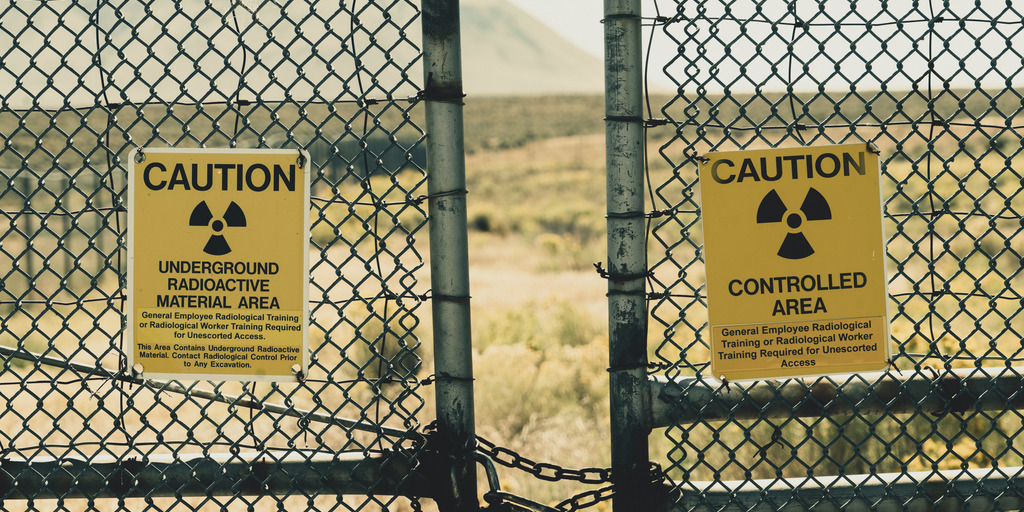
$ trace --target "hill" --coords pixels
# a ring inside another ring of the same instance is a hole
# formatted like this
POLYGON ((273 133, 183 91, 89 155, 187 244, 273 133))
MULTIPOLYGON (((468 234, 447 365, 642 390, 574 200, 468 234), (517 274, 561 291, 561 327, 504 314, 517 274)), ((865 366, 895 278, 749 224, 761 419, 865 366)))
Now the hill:
POLYGON ((468 95, 505 95, 510 96, 576 93, 602 93, 604 84, 602 64, 600 60, 575 46, 560 35, 506 0, 465 0, 461 6, 464 86, 468 95))

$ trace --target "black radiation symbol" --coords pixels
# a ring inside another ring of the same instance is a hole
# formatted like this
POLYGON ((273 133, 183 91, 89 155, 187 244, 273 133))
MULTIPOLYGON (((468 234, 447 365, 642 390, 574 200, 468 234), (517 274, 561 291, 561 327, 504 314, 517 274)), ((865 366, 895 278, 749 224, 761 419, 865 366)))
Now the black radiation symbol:
MULTIPOLYGON (((791 230, 797 230, 806 221, 828 220, 832 218, 830 207, 825 198, 815 188, 810 188, 803 202, 798 211, 790 211, 774 189, 763 198, 758 208, 757 215, 757 223, 773 223, 785 221, 791 230)), ((801 231, 787 233, 777 254, 781 257, 794 260, 808 257, 815 252, 801 231)))
POLYGON ((234 201, 230 203, 221 219, 214 220, 213 215, 205 201, 201 201, 192 211, 189 222, 189 226, 210 226, 214 231, 203 249, 205 253, 213 255, 223 255, 232 251, 223 235, 219 234, 225 227, 246 227, 246 218, 244 212, 234 201))

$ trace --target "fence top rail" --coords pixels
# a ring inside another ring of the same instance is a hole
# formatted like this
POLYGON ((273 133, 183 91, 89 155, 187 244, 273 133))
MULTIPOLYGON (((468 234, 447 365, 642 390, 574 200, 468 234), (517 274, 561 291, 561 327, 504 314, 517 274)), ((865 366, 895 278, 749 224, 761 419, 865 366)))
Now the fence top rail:
MULTIPOLYGON (((1020 467, 847 475, 785 479, 763 479, 707 482, 701 481, 675 482, 681 492, 676 510, 704 511, 719 510, 817 510, 872 511, 890 507, 913 511, 935 510, 939 504, 963 504, 963 496, 972 496, 979 486, 987 490, 990 496, 1000 496, 999 505, 1017 509, 1022 503, 1020 494, 1024 484, 1024 468, 1020 467)), ((971 511, 984 504, 976 496, 972 501, 971 511)), ((990 508, 995 500, 988 500, 987 504, 990 508)))
POLYGON ((407 452, 381 451, 328 454, 303 451, 279 456, 268 452, 244 452, 233 454, 173 454, 148 455, 142 458, 105 455, 89 457, 6 457, 0 460, 0 494, 8 499, 100 498, 261 495, 269 490, 289 488, 311 493, 321 492, 326 488, 340 494, 378 494, 416 496, 430 496, 433 485, 428 482, 428 472, 417 467, 415 455, 407 452))
POLYGON ((661 427, 705 421, 792 417, 846 416, 856 414, 962 413, 967 411, 1024 409, 1024 367, 980 368, 937 370, 929 367, 921 370, 874 372, 838 377, 815 377, 799 379, 759 381, 748 383, 731 383, 692 377, 673 379, 654 376, 651 381, 654 427, 661 427))

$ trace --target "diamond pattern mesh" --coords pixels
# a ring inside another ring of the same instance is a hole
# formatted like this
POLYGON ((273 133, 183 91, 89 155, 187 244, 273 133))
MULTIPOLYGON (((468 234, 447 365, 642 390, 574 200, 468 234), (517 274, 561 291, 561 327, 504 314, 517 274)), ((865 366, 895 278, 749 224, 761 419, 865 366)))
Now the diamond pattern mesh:
POLYGON ((316 508, 320 511, 420 507, 417 502, 386 496, 402 485, 420 450, 411 444, 424 413, 422 319, 428 285, 421 280, 425 263, 416 239, 425 228, 424 136, 417 80, 421 75, 418 6, 408 1, 183 0, 179 1, 9 1, 0 6, 0 208, 4 225, 0 233, 0 399, 7 405, 0 413, 0 498, 5 508, 159 510, 316 508), (305 148, 312 156, 310 372, 302 383, 138 382, 125 367, 126 175, 128 153, 136 147, 305 148))
POLYGON ((907 508, 976 504, 983 509, 1020 509, 1024 498, 1019 484, 1024 447, 1021 440, 1020 361, 1024 355, 1024 220, 1024 174, 1021 170, 1022 11, 1011 2, 923 2, 738 0, 721 2, 671 2, 674 13, 659 22, 656 37, 670 39, 679 52, 663 69, 679 90, 661 110, 676 130, 662 140, 661 153, 671 171, 652 178, 654 207, 675 212, 657 219, 651 229, 651 345, 667 379, 679 387, 676 414, 685 419, 667 428, 658 445, 681 492, 678 507, 687 510, 747 510, 815 507, 907 508), (699 156, 710 151, 870 141, 881 150, 890 314, 894 360, 888 373, 726 386, 711 378, 697 165, 699 156))

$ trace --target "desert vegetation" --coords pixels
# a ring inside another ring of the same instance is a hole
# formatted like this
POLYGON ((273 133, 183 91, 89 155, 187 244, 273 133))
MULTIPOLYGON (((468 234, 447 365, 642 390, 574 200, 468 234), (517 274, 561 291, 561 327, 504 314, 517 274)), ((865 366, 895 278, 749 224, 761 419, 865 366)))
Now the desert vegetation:
MULTIPOLYGON (((608 466, 606 283, 593 271, 592 262, 606 260, 603 101, 598 96, 466 99, 467 186, 478 434, 531 458, 574 467, 608 466)), ((1018 301, 985 298, 1008 290, 1024 250, 1018 218, 990 218, 993 214, 1021 212, 1019 142, 998 129, 951 127, 935 140, 899 121, 919 118, 924 98, 872 103, 872 109, 893 111, 894 127, 884 132, 832 128, 805 132, 810 142, 871 140, 880 148, 889 179, 884 180, 889 242, 895 368, 974 367, 972 355, 985 354, 1001 363, 1021 355, 1017 333, 1024 332, 1018 301), (927 300, 921 291, 933 276, 949 290, 964 292, 927 300), (931 211, 961 212, 929 220, 931 211)), ((90 215, 56 216, 44 226, 30 216, 13 214, 2 247, 6 256, 26 270, 7 280, 0 344, 53 355, 84 350, 107 368, 117 368, 118 300, 108 292, 118 288, 117 194, 124 182, 61 169, 105 167, 96 153, 62 150, 68 135, 31 116, 8 140, 0 167, 11 168, 20 153, 45 172, 24 183, 9 180, 3 211, 16 212, 26 205, 24 189, 49 189, 31 199, 36 210, 90 210, 90 215), (83 307, 26 305, 17 311, 16 300, 85 300, 83 307), (77 187, 71 196, 52 193, 70 186, 77 187), (23 232, 35 233, 30 252, 23 232), (59 167, 46 155, 63 154, 59 167)), ((663 463, 675 478, 703 480, 952 468, 1020 463, 1020 446, 1003 432, 1020 428, 1018 415, 975 413, 955 419, 864 417, 817 421, 705 423, 653 433, 651 457, 663 463), (723 446, 722 438, 739 439, 737 446, 723 446)), ((238 145, 293 144, 333 130, 345 134, 337 145, 309 147, 315 161, 327 161, 314 191, 319 210, 312 227, 315 260, 349 259, 347 266, 314 265, 314 282, 331 283, 337 276, 404 269, 427 283, 426 251, 397 251, 386 259, 372 258, 381 243, 368 234, 384 232, 426 248, 425 207, 407 203, 409 197, 424 193, 421 133, 409 123, 423 112, 387 105, 362 116, 354 109, 341 113, 255 108, 245 113, 238 145), (353 156, 361 123, 404 126, 389 139, 370 139, 386 168, 405 162, 398 175, 375 172, 369 160, 353 156), (274 140, 276 124, 294 126, 290 141, 274 140), (378 201, 394 203, 383 216, 373 213, 378 201)), ((348 305, 336 320, 329 309, 315 313, 326 328, 311 330, 319 369, 333 369, 317 378, 347 382, 344 396, 322 404, 272 386, 220 385, 218 390, 358 416, 381 410, 374 393, 406 401, 407 410, 386 420, 397 428, 429 423, 434 407, 431 387, 417 386, 413 397, 397 383, 374 387, 367 382, 388 375, 396 379, 421 379, 432 374, 429 307, 407 307, 414 315, 394 317, 394 302, 368 300, 348 305)), ((695 169, 683 153, 800 143, 792 137, 738 129, 739 125, 651 129, 648 145, 649 178, 656 190, 650 209, 696 206, 695 169)), ((700 307, 688 309, 685 325, 678 311, 664 304, 654 312, 648 342, 651 360, 671 365, 676 375, 693 376, 707 356, 702 339, 700 307)), ((167 436, 185 439, 198 414, 214 412, 229 419, 228 426, 201 439, 218 444, 247 433, 248 413, 228 406, 207 408, 166 404, 118 419, 142 431, 161 421, 170 421, 170 430, 151 430, 145 439, 167 436)), ((781 96, 710 98, 688 104, 679 99, 653 98, 656 118, 661 104, 676 121, 704 110, 726 119, 780 119, 781 96)), ((52 392, 41 407, 79 409, 77 414, 2 418, 5 432, 115 421, 104 406, 83 390, 69 397, 52 392)), ((651 263, 697 259, 701 230, 688 221, 653 222, 649 247, 651 263)), ((342 431, 257 416, 267 440, 312 447, 343 437, 345 446, 367 448, 366 440, 342 431)), ((236 113, 189 113, 179 106, 177 116, 196 119, 189 130, 165 126, 160 138, 176 145, 227 144, 224 137, 201 139, 194 135, 234 120, 236 113)), ((503 488, 551 504, 582 489, 576 484, 541 482, 518 471, 499 469, 503 488)), ((824 122, 865 109, 867 94, 835 103, 824 97, 797 107, 802 116, 824 122)), ((14 359, 5 364, 4 382, 32 376, 37 394, 46 392, 53 373, 14 359)), ((934 103, 936 110, 982 112, 1001 101, 951 93, 934 103)), ((698 264, 685 270, 664 263, 655 267, 659 283, 685 282, 699 290, 703 277, 698 264)), ((64 113, 53 120, 79 139, 102 130, 103 120, 64 113)), ((78 438, 39 437, 41 443, 71 443, 104 438, 97 425, 78 438)), ((153 132, 138 123, 123 132, 123 139, 153 140, 153 132)), ((349 290, 323 287, 324 301, 344 301, 349 290)), ((22 393, 15 405, 33 409, 36 395, 22 393)))
MULTIPOLYGON (((937 97, 931 107, 949 125, 929 130, 914 129, 929 111, 924 96, 871 94, 839 98, 820 96, 807 103, 795 100, 795 113, 810 125, 864 122, 864 112, 882 113, 891 125, 802 131, 800 137, 779 132, 744 129, 759 120, 781 125, 793 115, 782 96, 707 98, 697 101, 653 97, 654 116, 680 120, 707 115, 736 120, 734 125, 651 129, 648 141, 648 177, 655 190, 648 209, 697 207, 695 165, 685 162, 684 153, 788 145, 870 141, 881 151, 886 226, 894 371, 1005 366, 1021 354, 1018 334, 1024 327, 1013 285, 1024 249, 1019 227, 1021 173, 1016 168, 1022 143, 1004 129, 1000 112, 1013 111, 1012 101, 971 91, 949 91, 937 97), (946 293, 927 298, 931 286, 946 293)), ((536 457, 579 466, 605 465, 608 458, 601 440, 607 423, 606 408, 583 409, 603 401, 550 391, 531 409, 548 412, 519 432, 511 426, 523 424, 516 397, 532 398, 537 387, 558 381, 557 390, 584 390, 596 373, 565 371, 544 375, 566 358, 584 352, 601 374, 606 340, 604 285, 597 281, 590 264, 605 259, 603 205, 603 126, 595 120, 600 103, 578 97, 553 104, 531 101, 517 109, 530 118, 579 123, 559 130, 573 136, 545 135, 546 123, 516 131, 517 135, 473 145, 468 161, 471 238, 474 242, 473 264, 479 399, 486 402, 477 419, 483 435, 536 457), (514 378, 494 365, 520 359, 535 377, 514 378), (500 276, 519 268, 548 278, 550 286, 521 277, 502 282, 500 276), (563 332, 568 325, 587 336, 593 343, 572 342, 563 332), (567 302, 571 309, 555 316, 551 300, 567 302), (537 321, 546 321, 546 343, 538 343, 537 321), (575 417, 578 430, 550 418, 575 417), (519 325, 503 336, 493 325, 519 325), (579 454, 579 446, 603 447, 579 454), (489 263, 495 253, 512 256, 489 263), (513 345, 519 357, 505 357, 513 345)), ((936 418, 923 414, 722 422, 672 427, 652 435, 651 457, 669 468, 674 479, 704 481, 992 467, 1020 464, 1022 447, 1012 439, 1020 421, 1017 413, 972 411, 962 415, 936 418)), ((687 329, 702 324, 700 307, 688 307, 684 324, 665 302, 653 311, 648 343, 651 360, 680 367, 671 371, 693 376, 707 359, 704 333, 687 329)), ((703 277, 700 265, 681 268, 664 262, 688 263, 699 254, 700 230, 686 219, 653 223, 648 249, 659 283, 686 282, 699 291, 703 277)), ((466 109, 470 138, 514 128, 515 122, 495 123, 501 117, 469 102, 466 109)), ((546 502, 566 495, 553 488, 507 472, 511 486, 546 502)))

